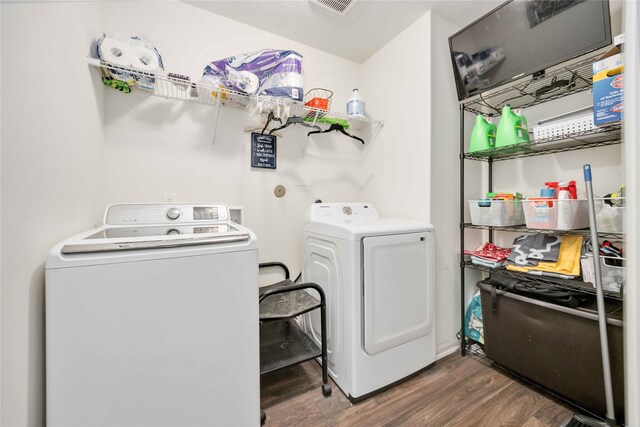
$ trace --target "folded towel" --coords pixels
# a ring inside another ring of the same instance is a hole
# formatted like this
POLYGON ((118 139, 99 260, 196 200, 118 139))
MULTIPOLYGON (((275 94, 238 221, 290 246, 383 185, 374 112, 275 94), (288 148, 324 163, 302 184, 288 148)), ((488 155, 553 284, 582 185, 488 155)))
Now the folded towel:
POLYGON ((512 271, 527 272, 531 270, 552 273, 558 273, 563 275, 576 277, 580 275, 580 260, 583 236, 571 235, 561 236, 561 242, 557 261, 553 262, 549 262, 543 261, 534 266, 523 266, 507 265, 507 269, 512 271))
POLYGON ((499 261, 493 261, 487 260, 473 256, 471 256, 471 261, 473 264, 487 267, 492 268, 496 268, 500 267, 504 264, 503 263, 499 261))
POLYGON ((473 251, 469 250, 465 250, 464 253, 482 259, 489 261, 504 261, 508 257, 511 250, 510 248, 503 248, 487 242, 481 245, 473 251))
POLYGON ((542 261, 549 262, 557 262, 559 254, 562 237, 553 235, 543 234, 531 234, 517 237, 514 241, 512 246, 512 250, 508 258, 508 264, 521 267, 534 266, 542 261))

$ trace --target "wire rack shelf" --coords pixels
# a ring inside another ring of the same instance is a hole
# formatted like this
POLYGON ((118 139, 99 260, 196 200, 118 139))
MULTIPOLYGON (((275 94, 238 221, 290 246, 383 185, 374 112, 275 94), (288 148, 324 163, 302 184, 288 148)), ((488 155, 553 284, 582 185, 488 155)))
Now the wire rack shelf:
MULTIPOLYGON (((530 283, 533 287, 536 284, 543 284, 552 286, 561 289, 577 291, 596 296, 596 290, 593 284, 579 280, 561 279, 535 275, 535 276, 524 273, 512 271, 502 268, 495 269, 474 264, 470 261, 464 261, 464 267, 481 271, 488 272, 496 271, 506 276, 515 278, 522 281, 530 283)), ((621 292, 606 291, 605 289, 604 294, 606 297, 618 300, 622 300, 623 296, 621 292)))
POLYGON ((620 144, 622 141, 622 123, 618 122, 589 130, 573 133, 566 135, 551 137, 533 141, 529 143, 503 147, 463 154, 463 159, 485 161, 491 160, 496 161, 505 160, 571 151, 603 146, 620 144))
MULTIPOLYGON (((469 229, 474 229, 500 231, 522 233, 538 233, 560 235, 564 235, 568 234, 590 236, 590 230, 586 229, 568 230, 564 231, 560 230, 544 229, 539 229, 529 228, 525 226, 511 226, 499 227, 480 225, 476 225, 469 223, 464 223, 462 227, 469 229)), ((599 238, 615 240, 622 240, 626 234, 623 233, 598 232, 598 236, 599 238)))
POLYGON ((164 73, 149 73, 108 63, 92 57, 87 57, 88 64, 100 70, 103 81, 106 85, 112 83, 113 87, 129 93, 132 88, 159 97, 175 100, 192 102, 217 107, 224 106, 245 109, 257 114, 273 112, 276 117, 308 117, 316 120, 325 115, 335 118, 347 120, 351 128, 358 130, 381 125, 383 121, 362 117, 349 116, 344 113, 306 106, 303 102, 282 98, 247 94, 199 82, 194 82, 173 77, 164 73), (112 77, 118 75, 126 75, 131 76, 131 82, 127 85, 112 77), (137 84, 140 80, 144 84, 137 84))
POLYGON ((462 107, 467 111, 488 116, 495 116, 500 115, 502 106, 509 105, 513 108, 525 108, 587 90, 592 89, 592 64, 601 53, 597 52, 585 59, 581 59, 546 73, 542 78, 529 78, 517 81, 512 84, 503 86, 499 89, 475 96, 461 102, 462 107), (549 90, 551 83, 566 81, 566 85, 558 85, 549 90))

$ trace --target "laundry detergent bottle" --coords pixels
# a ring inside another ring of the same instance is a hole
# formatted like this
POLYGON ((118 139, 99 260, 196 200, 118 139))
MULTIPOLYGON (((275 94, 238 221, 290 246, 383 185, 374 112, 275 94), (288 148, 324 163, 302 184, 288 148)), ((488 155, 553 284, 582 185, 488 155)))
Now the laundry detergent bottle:
POLYGON ((347 103, 347 115, 356 117, 365 118, 365 102, 359 94, 358 88, 354 89, 351 97, 347 103))
POLYGON ((496 137, 496 147, 502 147, 516 144, 527 143, 531 140, 529 138, 528 127, 526 119, 519 110, 512 111, 510 105, 505 105, 502 110, 502 114, 497 128, 496 137))
POLYGON ((494 148, 496 139, 496 126, 492 123, 490 118, 486 118, 482 115, 478 114, 475 120, 475 124, 471 135, 469 151, 473 152, 490 149, 494 148))

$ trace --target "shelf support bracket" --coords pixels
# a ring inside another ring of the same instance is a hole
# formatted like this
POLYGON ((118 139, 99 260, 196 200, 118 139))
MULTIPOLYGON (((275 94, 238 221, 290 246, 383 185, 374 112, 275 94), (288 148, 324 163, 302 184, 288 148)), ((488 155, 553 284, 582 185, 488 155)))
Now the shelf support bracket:
POLYGON ((214 116, 213 121, 213 129, 212 142, 212 146, 215 146, 217 127, 218 116, 220 108, 220 100, 221 96, 219 95, 216 99, 214 116))
POLYGON ((369 144, 371 144, 376 140, 382 129, 384 125, 384 121, 380 121, 376 127, 374 131, 370 141, 369 140, 369 144))
POLYGON ((305 152, 310 139, 310 137, 308 134, 305 140, 301 154, 301 157, 303 160, 305 152))

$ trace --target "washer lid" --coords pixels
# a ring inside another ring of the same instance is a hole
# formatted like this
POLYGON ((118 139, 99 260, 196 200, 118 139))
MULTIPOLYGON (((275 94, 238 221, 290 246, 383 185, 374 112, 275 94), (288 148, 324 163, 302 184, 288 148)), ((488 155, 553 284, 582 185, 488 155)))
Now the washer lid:
POLYGON ((163 248, 248 241, 250 237, 250 233, 242 232, 230 224, 215 224, 160 226, 108 227, 101 228, 81 238, 74 239, 61 247, 61 254, 74 254, 146 249, 163 248))
POLYGON ((180 226, 116 227, 104 226, 71 237, 57 244, 51 249, 46 265, 47 270, 53 269, 144 261, 151 261, 172 258, 251 251, 257 251, 257 240, 253 231, 234 223, 219 224, 194 224, 180 226), (218 227, 217 232, 213 229, 203 230, 196 230, 197 227, 218 227), (133 233, 136 228, 141 229, 137 235, 130 236, 129 232, 133 233), (181 234, 173 233, 176 228, 181 234))

